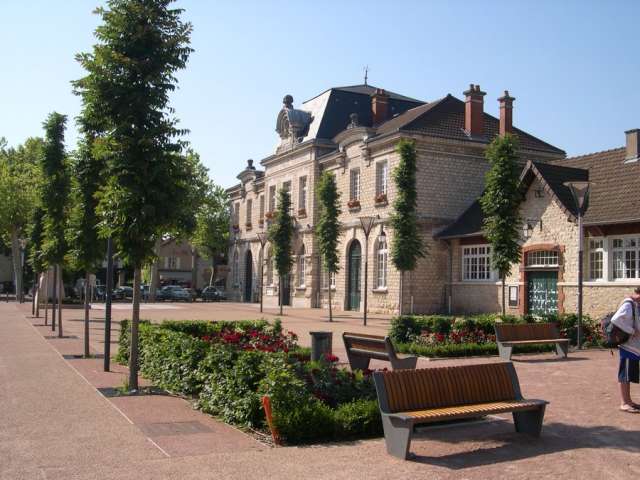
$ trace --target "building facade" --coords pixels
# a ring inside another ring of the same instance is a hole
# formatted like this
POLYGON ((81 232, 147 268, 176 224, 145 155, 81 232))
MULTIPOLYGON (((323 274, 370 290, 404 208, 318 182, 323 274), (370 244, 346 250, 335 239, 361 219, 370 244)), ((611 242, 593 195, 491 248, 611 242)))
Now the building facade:
MULTIPOLYGON (((450 235, 440 236, 441 232, 456 224, 482 192, 487 165, 483 151, 496 135, 511 132, 519 136, 522 160, 540 165, 560 161, 566 157, 563 151, 512 126, 513 99, 507 92, 498 99, 500 119, 484 112, 484 93, 474 84, 464 92, 464 101, 449 94, 439 100, 424 102, 367 85, 331 88, 294 109, 292 96, 286 95, 276 120, 276 130, 280 139, 274 153, 260 161, 264 170, 258 170, 251 159, 238 177, 240 183, 228 190, 232 215, 232 241, 228 255, 230 272, 227 282, 229 299, 251 302, 259 301, 261 288, 265 305, 277 306, 279 300, 278 279, 269 242, 262 247, 259 234, 265 232, 276 208, 277 191, 283 189, 290 191, 295 219, 294 266, 284 279, 284 304, 300 307, 322 308, 328 305, 328 288, 332 288, 332 301, 337 309, 361 310, 363 305, 364 274, 367 270, 368 302, 370 312, 397 313, 402 301, 403 311, 430 313, 467 308, 454 303, 452 287, 457 251, 464 242, 450 235), (418 154, 418 211, 420 232, 428 253, 415 270, 406 274, 403 298, 399 298, 399 274, 390 260, 389 250, 394 233, 388 224, 396 194, 392 173, 399 161, 395 148, 401 138, 415 140, 418 154), (313 231, 319 215, 314 188, 323 170, 335 173, 341 198, 340 270, 332 279, 323 271, 313 231), (361 217, 374 217, 374 226, 367 242, 362 228, 361 217)), ((480 293, 475 311, 481 311, 496 304, 480 293)), ((496 281, 488 277, 488 297, 497 297, 496 281)), ((474 283, 474 288, 487 286, 474 283)))

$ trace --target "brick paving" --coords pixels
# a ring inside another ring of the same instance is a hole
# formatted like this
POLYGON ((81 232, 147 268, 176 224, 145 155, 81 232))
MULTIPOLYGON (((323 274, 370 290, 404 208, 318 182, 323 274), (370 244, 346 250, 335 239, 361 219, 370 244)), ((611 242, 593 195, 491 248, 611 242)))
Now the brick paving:
MULTIPOLYGON (((111 479, 306 478, 480 478, 618 478, 640 474, 640 417, 617 412, 616 358, 607 351, 570 352, 569 361, 558 360, 551 354, 514 356, 524 396, 550 400, 541 439, 514 434, 511 419, 507 416, 469 425, 425 430, 416 437, 411 448, 417 458, 407 463, 387 456, 382 439, 305 447, 269 448, 236 430, 190 408, 184 399, 161 395, 106 398, 95 390, 121 386, 126 369, 114 364, 113 372, 101 372, 101 359, 77 359, 72 356, 82 353, 82 311, 65 310, 65 332, 71 339, 42 338, 51 332, 40 326, 42 319, 31 319, 29 305, 1 304, 0 309, 0 466, 0 479, 111 479)), ((358 317, 341 313, 333 325, 325 321, 320 310, 289 310, 283 318, 284 327, 299 333, 302 344, 308 344, 308 331, 324 329, 333 331, 336 351, 340 356, 340 332, 347 330, 385 333, 389 319, 375 314, 365 330, 358 317)), ((231 303, 152 306, 143 307, 142 317, 158 321, 166 318, 187 319, 243 319, 260 317, 255 306, 231 303)), ((92 351, 102 352, 102 309, 92 309, 92 351)), ((420 362, 422 366, 483 361, 487 358, 450 361, 420 362)), ((113 310, 116 320, 131 316, 123 304, 113 310)), ((640 388, 634 385, 631 393, 640 400, 640 388)), ((269 319, 276 317, 272 309, 263 316, 269 319)))

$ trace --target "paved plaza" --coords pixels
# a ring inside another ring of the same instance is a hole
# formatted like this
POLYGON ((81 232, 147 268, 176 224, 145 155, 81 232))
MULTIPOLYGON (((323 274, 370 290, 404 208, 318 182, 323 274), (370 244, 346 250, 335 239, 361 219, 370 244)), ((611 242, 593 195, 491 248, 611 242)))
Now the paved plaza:
MULTIPOLYGON (((166 395, 112 396, 113 390, 122 385, 127 369, 114 363, 112 372, 102 373, 102 358, 82 359, 82 310, 64 310, 65 339, 57 339, 41 319, 32 318, 30 304, 0 303, 0 479, 131 479, 324 478, 328 479, 381 478, 487 479, 504 478, 619 478, 640 475, 640 417, 618 412, 616 357, 603 350, 570 353, 568 361, 558 360, 550 354, 513 357, 525 397, 550 400, 541 439, 515 434, 508 414, 471 424, 425 429, 415 437, 412 448, 417 458, 405 462, 386 455, 383 439, 300 447, 270 447, 254 438, 193 409, 186 400, 166 395)), ((327 323, 324 311, 285 309, 284 327, 299 334, 302 345, 309 345, 309 330, 329 330, 334 332, 334 351, 344 359, 340 336, 341 331, 387 332, 390 318, 373 314, 366 329, 358 316, 339 312, 334 323, 327 323)), ((163 319, 187 319, 232 320, 261 318, 257 306, 231 303, 213 304, 143 304, 141 317, 159 321, 163 319)), ((102 335, 104 312, 98 305, 91 312, 92 351, 99 355, 105 345, 102 335)), ((497 360, 499 359, 421 360, 418 367, 497 360)), ((119 303, 114 309, 115 320, 131 317, 128 306, 119 303)), ((116 352, 118 328, 115 324, 111 351, 116 352)), ((267 310, 262 316, 269 319, 277 318, 277 311, 267 310)), ((640 400, 640 390, 634 385, 631 392, 640 400)))

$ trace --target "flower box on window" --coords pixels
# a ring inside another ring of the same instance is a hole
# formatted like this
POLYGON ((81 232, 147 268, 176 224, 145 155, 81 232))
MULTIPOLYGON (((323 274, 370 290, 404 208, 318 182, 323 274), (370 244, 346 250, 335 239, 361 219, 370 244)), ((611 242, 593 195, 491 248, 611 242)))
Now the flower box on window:
POLYGON ((361 206, 360 201, 357 199, 351 199, 353 200, 349 200, 347 204, 349 209, 359 209, 361 206))
POLYGON ((258 220, 259 227, 263 227, 265 222, 264 223, 264 219, 259 219, 259 222, 258 220))
POLYGON ((299 209, 297 213, 298 213, 298 217, 302 218, 306 217, 307 213, 305 208, 301 208, 303 209, 299 209))
POLYGON ((388 204, 388 200, 387 195, 386 193, 382 193, 375 196, 375 203, 377 206, 386 205, 388 204))
POLYGON ((235 232, 239 231, 240 227, 238 224, 234 224, 232 227, 232 228, 235 232))
POLYGON ((248 230, 252 229, 252 224, 251 222, 247 222, 245 225, 245 226, 248 230))
POLYGON ((266 212, 265 217, 265 218, 269 219, 273 219, 275 214, 273 211, 268 211, 270 212, 266 212))

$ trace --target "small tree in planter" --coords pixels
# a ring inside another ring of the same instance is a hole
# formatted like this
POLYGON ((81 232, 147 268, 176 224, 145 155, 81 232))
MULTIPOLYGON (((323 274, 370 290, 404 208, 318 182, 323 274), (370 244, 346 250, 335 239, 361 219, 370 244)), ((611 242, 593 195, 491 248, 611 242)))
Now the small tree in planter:
MULTIPOLYGON (((334 174, 330 172, 324 172, 321 176, 317 188, 317 195, 320 206, 320 216, 315 231, 323 264, 329 276, 336 274, 339 269, 339 259, 337 250, 340 233, 340 223, 338 219, 341 212, 339 205, 339 199, 340 195, 338 191, 334 174)), ((329 321, 332 322, 331 282, 329 281, 328 289, 329 307, 329 321)))
POLYGON ((391 216, 391 225, 394 231, 391 248, 391 255, 393 263, 400 272, 399 311, 402 315, 404 273, 415 268, 418 258, 424 257, 427 253, 418 231, 417 220, 417 193, 416 182, 417 158, 415 142, 411 140, 401 139, 395 149, 400 154, 400 161, 393 173, 393 178, 396 188, 396 197, 393 203, 393 212, 391 216))
POLYGON ((516 136, 509 134, 495 138, 486 150, 485 155, 490 164, 490 169, 487 173, 485 189, 480 201, 484 217, 484 233, 491 247, 492 266, 499 272, 502 283, 502 315, 506 315, 505 283, 506 277, 510 272, 511 264, 520 261, 521 247, 518 241, 521 222, 519 211, 519 206, 522 199, 522 193, 519 186, 518 144, 516 136))
POLYGON ((293 261, 293 257, 291 252, 294 229, 293 219, 290 213, 291 205, 291 199, 288 191, 281 189, 278 193, 278 206, 274 215, 274 221, 268 231, 269 239, 272 245, 275 262, 279 278, 279 293, 280 315, 283 315, 283 302, 284 304, 283 290, 284 280, 289 274, 293 261))

